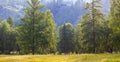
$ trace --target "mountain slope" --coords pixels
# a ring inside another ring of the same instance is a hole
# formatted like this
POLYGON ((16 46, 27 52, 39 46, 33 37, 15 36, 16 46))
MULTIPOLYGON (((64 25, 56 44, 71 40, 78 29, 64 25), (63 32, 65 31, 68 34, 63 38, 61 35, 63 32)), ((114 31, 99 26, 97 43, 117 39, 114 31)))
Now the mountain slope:
POLYGON ((87 12, 84 10, 83 9, 84 5, 85 7, 85 2, 84 1, 80 1, 78 0, 77 2, 73 4, 69 4, 69 2, 61 2, 63 1, 59 2, 52 2, 48 4, 47 3, 46 9, 50 9, 54 16, 54 19, 56 23, 58 26, 65 22, 69 22, 73 24, 76 24, 78 21, 80 17, 81 16, 87 12))
MULTIPOLYGON (((50 0, 52 1, 48 0, 42 0, 41 3, 45 5, 45 8, 42 10, 44 11, 48 9, 50 9, 54 16, 54 19, 57 25, 58 26, 65 22, 69 22, 73 24, 79 23, 78 22, 80 17, 88 11, 84 10, 83 9, 85 5, 85 4, 84 0, 77 0, 73 2, 73 0, 68 1, 66 0, 50 0)), ((26 0, 0 0, 0 16, 2 19, 6 19, 10 16, 11 16, 15 19, 15 23, 16 25, 20 23, 20 18, 24 16, 24 12, 23 10, 27 5, 26 0)), ((102 0, 103 6, 104 4, 102 11, 103 9, 103 11, 106 15, 109 11, 109 0, 102 0)))

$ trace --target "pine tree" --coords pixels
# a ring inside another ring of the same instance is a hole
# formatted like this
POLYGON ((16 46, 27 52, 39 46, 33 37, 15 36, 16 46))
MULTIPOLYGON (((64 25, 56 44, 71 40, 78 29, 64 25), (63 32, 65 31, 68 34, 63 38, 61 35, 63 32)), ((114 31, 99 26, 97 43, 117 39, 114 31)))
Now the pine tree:
POLYGON ((40 31, 44 28, 42 23, 44 19, 44 13, 39 10, 43 8, 43 5, 41 5, 39 0, 30 0, 32 1, 28 1, 29 7, 25 9, 25 13, 26 15, 22 18, 23 24, 20 25, 18 29, 18 33, 19 35, 18 39, 18 43, 20 47, 22 53, 32 53, 34 56, 35 52, 38 53, 38 49, 40 48, 37 48, 40 44, 41 46, 40 41, 42 40, 40 35, 41 35, 42 32, 40 31))
POLYGON ((101 6, 100 0, 92 0, 92 2, 91 3, 87 3, 86 6, 85 10, 86 8, 88 11, 88 13, 83 16, 80 22, 80 27, 81 31, 79 32, 82 32, 78 35, 81 35, 81 41, 82 45, 81 43, 81 47, 83 50, 82 51, 90 53, 96 53, 100 50, 98 50, 100 45, 99 43, 101 42, 100 37, 101 37, 100 33, 101 34, 100 30, 102 29, 102 21, 104 20, 104 16, 100 10, 101 6))

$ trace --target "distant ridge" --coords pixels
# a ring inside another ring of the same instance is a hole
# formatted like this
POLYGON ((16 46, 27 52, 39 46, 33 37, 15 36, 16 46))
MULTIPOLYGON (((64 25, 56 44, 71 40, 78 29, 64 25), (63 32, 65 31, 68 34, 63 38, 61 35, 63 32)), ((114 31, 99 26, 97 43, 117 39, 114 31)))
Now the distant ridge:
MULTIPOLYGON (((74 2, 70 2, 74 0, 67 1, 61 0, 57 0, 59 1, 54 0, 50 2, 47 2, 51 0, 41 0, 41 3, 45 5, 45 8, 42 10, 44 11, 48 9, 50 9, 54 16, 54 19, 57 25, 58 26, 59 26, 65 21, 69 22, 73 24, 75 24, 79 22, 80 17, 86 13, 88 11, 84 10, 83 11, 83 7, 85 7, 85 3, 84 0, 77 0, 76 2, 72 3, 74 2)), ((0 0, 0 16, 2 19, 6 19, 10 16, 11 16, 15 19, 15 23, 16 25, 20 23, 20 18, 24 16, 24 12, 23 10, 27 5, 26 0, 0 0)), ((102 0, 102 2, 104 6, 102 10, 106 15, 109 11, 109 6, 110 8, 109 1, 110 0, 102 0)))

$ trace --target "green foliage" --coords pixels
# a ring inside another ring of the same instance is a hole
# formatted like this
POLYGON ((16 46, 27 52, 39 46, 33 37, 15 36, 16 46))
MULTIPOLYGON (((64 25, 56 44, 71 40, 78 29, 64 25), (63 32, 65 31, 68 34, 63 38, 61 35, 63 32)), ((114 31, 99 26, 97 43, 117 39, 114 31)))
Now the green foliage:
MULTIPOLYGON (((89 12, 84 15, 83 15, 79 23, 78 23, 75 28, 72 24, 68 23, 64 23, 64 24, 60 26, 58 30, 56 30, 56 26, 54 20, 53 15, 50 10, 43 12, 41 10, 44 6, 40 4, 40 1, 38 0, 29 0, 27 1, 29 5, 26 9, 25 7, 25 15, 22 19, 21 17, 22 22, 23 23, 16 27, 14 25, 14 19, 11 17, 10 16, 7 20, 3 21, 0 18, 0 53, 9 54, 16 54, 20 53, 16 51, 20 51, 21 54, 49 54, 57 52, 58 54, 59 52, 62 54, 67 53, 65 54, 78 53, 98 53, 111 52, 109 53, 116 52, 120 52, 120 1, 118 0, 111 0, 111 6, 110 13, 108 18, 105 18, 104 14, 101 11, 101 0, 92 0, 92 2, 86 4, 86 8, 88 11, 89 12)), ((86 59, 93 59, 86 56, 82 56, 84 57, 80 60, 84 60, 89 61, 86 59)), ((102 61, 104 62, 108 62, 109 60, 106 60, 106 59, 102 61)), ((111 61, 115 62, 113 61, 115 60, 110 60, 111 61)), ((120 60, 116 60, 115 61, 119 61, 120 60)))
POLYGON ((40 44, 43 39, 41 39, 41 37, 43 33, 42 31, 44 27, 41 25, 43 25, 44 17, 43 18, 44 14, 45 13, 43 13, 38 9, 42 9, 43 7, 44 6, 38 3, 41 1, 37 0, 30 0, 32 1, 28 1, 28 3, 30 7, 26 8, 25 11, 26 15, 22 18, 23 24, 21 24, 18 28, 18 35, 19 33, 18 38, 18 43, 20 47, 21 51, 21 53, 30 53, 34 54, 36 51, 37 53, 40 51, 38 51, 40 47, 38 47, 42 44, 40 44))
POLYGON ((114 49, 118 51, 119 50, 120 52, 120 45, 119 47, 120 41, 120 23, 119 25, 120 21, 120 1, 118 0, 111 0, 111 9, 109 17, 109 28, 113 29, 112 30, 111 36, 112 38, 112 42, 113 44, 112 49, 114 49))
POLYGON ((119 31, 120 26, 119 26, 120 24, 119 23, 120 17, 119 19, 120 14, 119 9, 120 11, 119 7, 120 9, 120 1, 116 0, 116 1, 111 0, 111 11, 109 17, 110 18, 105 20, 105 16, 102 13, 99 8, 101 8, 100 1, 101 0, 92 0, 92 3, 88 3, 86 7, 87 10, 88 8, 89 12, 83 16, 79 24, 77 25, 76 30, 76 42, 78 46, 76 46, 77 48, 76 47, 76 52, 87 53, 85 52, 90 53, 99 53, 108 52, 112 53, 114 50, 114 52, 118 52, 120 49, 120 45, 119 47, 120 41, 119 43, 120 39, 120 29, 119 31))
MULTIPOLYGON (((82 38, 81 25, 79 23, 75 28, 75 52, 77 53, 81 53, 83 48, 82 49, 83 46, 81 40, 82 42, 82 38)), ((84 45, 84 47, 85 47, 85 46, 84 45)))
MULTIPOLYGON (((56 50, 56 40, 55 33, 56 27, 55 23, 53 19, 53 15, 51 14, 50 10, 47 10, 45 14, 45 20, 44 25, 45 23, 44 34, 45 35, 44 38, 45 36, 44 43, 46 40, 46 46, 45 48, 45 44, 41 44, 44 46, 44 49, 49 49, 47 50, 46 50, 48 54, 49 53, 54 53, 56 50)), ((44 51, 44 52, 45 52, 46 51, 44 51)))
POLYGON ((86 7, 88 10, 89 8, 89 12, 83 16, 79 24, 77 25, 76 30, 76 41, 78 45, 79 48, 76 49, 80 51, 77 52, 87 53, 85 52, 90 53, 95 53, 106 52, 104 51, 110 52, 111 47, 111 43, 110 36, 111 30, 112 29, 108 28, 108 22, 109 21, 105 20, 104 16, 100 10, 99 8, 101 8, 100 1, 101 0, 93 0, 92 3, 88 3, 86 7))
POLYGON ((16 38, 16 32, 14 27, 10 25, 14 25, 15 24, 10 24, 6 21, 4 21, 0 23, 0 53, 9 54, 11 53, 9 52, 16 51, 17 51, 16 38))
POLYGON ((31 6, 28 8, 26 8, 25 13, 26 11, 26 15, 25 15, 23 19, 22 17, 23 23, 24 24, 21 24, 18 28, 18 32, 19 36, 18 39, 18 43, 20 47, 21 51, 21 53, 26 53, 24 54, 28 53, 26 54, 30 53, 35 54, 33 53, 38 54, 44 54, 51 53, 55 52, 56 48, 56 44, 55 33, 55 27, 56 29, 55 24, 53 18, 53 16, 49 10, 44 13, 41 11, 39 10, 43 8, 43 5, 39 4, 39 0, 30 0, 32 1, 27 3, 31 6))
POLYGON ((102 33, 99 32, 101 28, 101 22, 102 22, 104 18, 102 13, 101 12, 99 8, 102 6, 99 5, 100 1, 101 0, 91 0, 93 1, 89 4, 88 4, 87 8, 89 9, 89 13, 88 13, 84 16, 83 17, 80 23, 81 25, 81 30, 83 37, 83 39, 82 37, 83 43, 82 41, 83 45, 87 46, 84 48, 86 51, 87 52, 93 53, 97 52, 98 46, 99 48, 99 42, 101 41, 100 38, 100 34, 102 33))
POLYGON ((9 26, 14 27, 14 21, 12 17, 10 16, 7 20, 7 22, 11 25, 9 26))
POLYGON ((68 23, 64 23, 59 29, 59 35, 60 41, 58 47, 59 45, 59 52, 62 53, 67 53, 74 52, 74 46, 75 48, 74 41, 75 41, 74 38, 74 29, 72 25, 73 24, 68 23))

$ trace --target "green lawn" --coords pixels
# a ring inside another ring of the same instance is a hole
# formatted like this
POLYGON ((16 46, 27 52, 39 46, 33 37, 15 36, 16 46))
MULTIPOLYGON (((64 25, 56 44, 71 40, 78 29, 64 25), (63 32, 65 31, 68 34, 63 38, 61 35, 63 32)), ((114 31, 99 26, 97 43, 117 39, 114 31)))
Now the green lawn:
POLYGON ((81 54, 79 55, 33 55, 35 56, 31 55, 1 55, 0 58, 0 62, 120 62, 120 54, 81 54))

